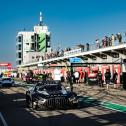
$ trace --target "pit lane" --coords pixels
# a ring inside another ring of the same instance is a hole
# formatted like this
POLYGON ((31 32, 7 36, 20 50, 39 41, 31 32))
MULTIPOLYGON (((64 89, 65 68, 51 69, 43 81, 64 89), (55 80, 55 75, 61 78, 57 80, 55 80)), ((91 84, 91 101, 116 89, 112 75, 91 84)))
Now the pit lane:
MULTIPOLYGON (((25 92, 27 88, 27 86, 23 86, 18 84, 16 87, 5 88, 1 88, 0 91, 0 111, 4 117, 8 126, 42 126, 40 125, 47 126, 72 126, 77 126, 77 125, 81 126, 88 125, 92 126, 105 125, 115 125, 119 126, 123 125, 125 126, 126 122, 126 114, 104 108, 96 104, 82 103, 80 108, 75 109, 63 110, 56 110, 50 111, 52 110, 44 111, 38 111, 30 109, 25 107, 25 92)), ((4 126, 2 122, 0 120, 0 124, 1 124, 4 126)))

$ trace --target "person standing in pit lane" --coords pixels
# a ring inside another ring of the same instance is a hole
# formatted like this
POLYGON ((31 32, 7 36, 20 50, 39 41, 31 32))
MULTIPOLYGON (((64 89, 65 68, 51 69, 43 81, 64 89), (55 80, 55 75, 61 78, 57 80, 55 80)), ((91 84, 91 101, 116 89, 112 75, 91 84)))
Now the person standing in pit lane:
POLYGON ((100 87, 103 87, 102 75, 101 71, 98 71, 97 78, 98 83, 100 87))
POLYGON ((109 90, 109 86, 111 77, 111 74, 109 69, 107 69, 105 75, 106 88, 108 90, 109 90))
POLYGON ((79 83, 79 76, 80 76, 78 71, 75 71, 74 74, 75 79, 76 83, 79 83))
POLYGON ((117 86, 118 74, 115 69, 113 76, 113 78, 114 88, 117 88, 117 86))
POLYGON ((84 82, 84 71, 83 73, 82 68, 79 73, 80 73, 79 82, 82 83, 84 82))

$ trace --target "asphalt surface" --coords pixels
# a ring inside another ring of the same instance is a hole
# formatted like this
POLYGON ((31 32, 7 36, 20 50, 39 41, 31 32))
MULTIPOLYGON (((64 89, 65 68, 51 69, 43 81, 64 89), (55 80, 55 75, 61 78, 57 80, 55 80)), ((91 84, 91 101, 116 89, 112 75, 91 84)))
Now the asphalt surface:
POLYGON ((96 104, 88 103, 81 101, 80 100, 80 104, 79 108, 75 109, 63 110, 56 110, 50 111, 52 110, 44 111, 38 111, 27 108, 26 109, 25 102, 25 92, 27 88, 28 87, 26 87, 19 85, 15 87, 5 88, 0 88, 0 126, 85 126, 126 126, 126 113, 124 112, 120 112, 105 108, 96 104))

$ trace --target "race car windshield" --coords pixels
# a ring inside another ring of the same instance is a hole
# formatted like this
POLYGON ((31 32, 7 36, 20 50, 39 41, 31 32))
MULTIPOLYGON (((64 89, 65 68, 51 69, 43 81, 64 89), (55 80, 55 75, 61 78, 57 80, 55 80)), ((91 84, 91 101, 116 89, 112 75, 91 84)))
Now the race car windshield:
POLYGON ((11 81, 11 78, 4 78, 1 80, 6 81, 4 80, 11 81))
POLYGON ((49 85, 47 86, 41 87, 40 86, 39 91, 47 90, 48 91, 55 91, 62 90, 61 86, 59 85, 49 85))

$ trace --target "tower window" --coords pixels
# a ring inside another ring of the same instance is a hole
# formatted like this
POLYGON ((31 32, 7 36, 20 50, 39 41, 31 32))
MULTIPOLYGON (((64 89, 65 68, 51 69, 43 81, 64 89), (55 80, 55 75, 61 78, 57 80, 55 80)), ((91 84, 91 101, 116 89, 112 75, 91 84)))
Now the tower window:
POLYGON ((22 42, 22 37, 20 36, 18 36, 18 42, 22 42))
POLYGON ((18 45, 18 50, 21 50, 21 45, 18 45))
POLYGON ((21 58, 21 53, 19 51, 18 56, 18 58, 21 58))

